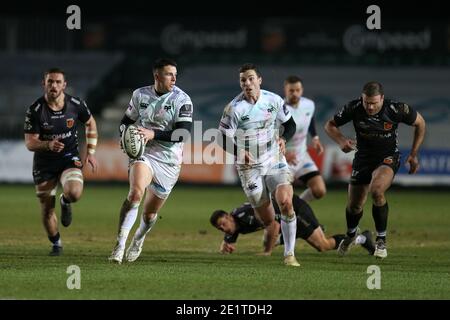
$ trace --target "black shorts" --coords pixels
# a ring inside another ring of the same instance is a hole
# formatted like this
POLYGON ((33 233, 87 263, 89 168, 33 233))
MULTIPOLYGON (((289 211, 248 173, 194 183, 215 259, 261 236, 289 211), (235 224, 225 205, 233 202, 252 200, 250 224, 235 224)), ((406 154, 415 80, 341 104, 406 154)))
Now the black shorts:
MULTIPOLYGON (((297 219, 297 223, 296 238, 301 238, 307 240, 311 235, 315 229, 319 227, 319 223, 311 207, 303 200, 295 196, 293 199, 293 204, 297 219)), ((284 244, 284 240, 281 234, 280 240, 280 244, 284 244)))
POLYGON ((75 168, 82 169, 83 166, 79 156, 74 154, 73 156, 55 159, 47 159, 39 158, 35 157, 33 161, 33 178, 35 185, 48 181, 58 179, 64 170, 71 168, 75 168))
POLYGON ((320 173, 319 171, 313 171, 299 177, 298 179, 305 185, 307 185, 307 182, 312 178, 321 174, 320 173))
POLYGON ((352 172, 350 182, 350 184, 355 185, 363 185, 370 184, 372 178, 372 174, 375 169, 382 165, 386 165, 392 169, 395 176, 400 166, 400 153, 394 153, 393 155, 382 157, 368 157, 360 156, 356 155, 353 161, 352 168, 352 172))

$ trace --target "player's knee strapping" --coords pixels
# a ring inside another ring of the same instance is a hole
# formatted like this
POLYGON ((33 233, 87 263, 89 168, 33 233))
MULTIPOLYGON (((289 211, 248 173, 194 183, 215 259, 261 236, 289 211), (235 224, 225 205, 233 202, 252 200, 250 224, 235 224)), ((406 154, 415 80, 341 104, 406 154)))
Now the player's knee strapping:
POLYGON ((62 175, 60 181, 61 181, 61 185, 64 186, 67 182, 72 181, 77 181, 81 183, 82 185, 84 182, 82 172, 78 170, 73 170, 75 171, 70 171, 62 175))
POLYGON ((42 190, 36 191, 36 196, 40 198, 51 197, 55 197, 57 189, 57 186, 56 186, 52 189, 46 190, 42 190))

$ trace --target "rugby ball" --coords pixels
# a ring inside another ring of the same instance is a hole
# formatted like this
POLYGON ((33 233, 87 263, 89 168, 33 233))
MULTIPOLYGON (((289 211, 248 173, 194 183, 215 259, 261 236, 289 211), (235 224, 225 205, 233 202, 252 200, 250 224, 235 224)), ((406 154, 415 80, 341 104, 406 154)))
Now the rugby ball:
POLYGON ((123 130, 121 138, 122 147, 125 152, 130 158, 135 159, 140 158, 143 154, 145 149, 145 145, 143 137, 139 134, 138 129, 136 125, 129 125, 123 130))

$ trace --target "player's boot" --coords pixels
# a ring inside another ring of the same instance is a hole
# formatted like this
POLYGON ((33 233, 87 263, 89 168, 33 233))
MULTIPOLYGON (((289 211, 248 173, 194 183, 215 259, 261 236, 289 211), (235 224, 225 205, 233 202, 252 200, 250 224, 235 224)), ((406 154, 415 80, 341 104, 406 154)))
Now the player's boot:
POLYGON ((337 250, 339 256, 344 256, 350 249, 353 246, 358 233, 357 231, 353 237, 349 237, 347 234, 344 239, 341 241, 337 250))
POLYGON ((53 245, 52 248, 52 249, 49 254, 49 256, 58 256, 62 255, 63 248, 62 247, 57 245, 53 245))
POLYGON ((284 264, 288 266, 300 267, 300 263, 297 260, 293 254, 289 254, 291 255, 287 255, 284 259, 284 264))
POLYGON ((71 224, 72 220, 72 211, 71 204, 69 203, 63 203, 62 199, 63 195, 63 194, 60 195, 61 215, 61 223, 64 227, 68 227, 71 224))
POLYGON ((128 249, 127 248, 126 257, 127 262, 134 262, 140 255, 142 251, 143 244, 145 239, 145 237, 141 237, 143 238, 139 240, 134 239, 136 238, 134 236, 133 238, 128 249))
POLYGON ((122 262, 125 251, 125 246, 122 246, 118 243, 113 250, 109 258, 107 259, 111 262, 121 264, 122 262))
POLYGON ((374 252, 374 256, 379 259, 383 259, 387 257, 387 253, 386 244, 384 240, 380 238, 376 241, 375 251, 374 252))
POLYGON ((361 235, 365 236, 366 240, 365 243, 361 244, 362 247, 366 249, 369 253, 371 255, 373 255, 375 251, 375 247, 372 236, 371 232, 368 230, 366 230, 362 232, 361 235))

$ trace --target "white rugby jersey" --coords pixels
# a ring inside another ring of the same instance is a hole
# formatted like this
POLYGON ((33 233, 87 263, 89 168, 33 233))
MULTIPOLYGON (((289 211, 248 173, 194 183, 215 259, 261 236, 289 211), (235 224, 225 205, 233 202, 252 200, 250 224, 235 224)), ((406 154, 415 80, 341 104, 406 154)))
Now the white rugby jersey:
POLYGON ((295 152, 300 157, 307 152, 307 139, 308 131, 310 123, 315 111, 315 105, 313 101, 302 96, 297 106, 295 107, 287 105, 294 120, 296 124, 296 131, 293 137, 287 142, 286 147, 287 151, 295 152))
POLYGON ((255 161, 254 165, 261 164, 279 154, 279 147, 277 142, 278 132, 276 125, 277 121, 284 124, 291 116, 289 109, 285 105, 284 100, 278 95, 265 90, 261 90, 259 100, 254 104, 247 102, 243 92, 236 97, 226 106, 219 126, 219 130, 228 137, 233 138, 239 150, 244 149, 250 151, 255 161))
MULTIPOLYGON (((148 129, 156 129, 164 131, 174 130, 176 122, 186 121, 192 122, 193 105, 189 96, 179 88, 174 86, 173 90, 161 96, 157 95, 152 84, 151 86, 143 87, 135 90, 130 101, 129 106, 125 113, 127 117, 135 121, 139 121, 140 125, 148 129)), ((145 154, 149 157, 168 164, 180 165, 182 161, 182 155, 184 142, 172 142, 153 140, 147 142, 145 154)))

